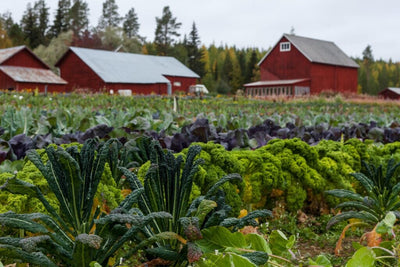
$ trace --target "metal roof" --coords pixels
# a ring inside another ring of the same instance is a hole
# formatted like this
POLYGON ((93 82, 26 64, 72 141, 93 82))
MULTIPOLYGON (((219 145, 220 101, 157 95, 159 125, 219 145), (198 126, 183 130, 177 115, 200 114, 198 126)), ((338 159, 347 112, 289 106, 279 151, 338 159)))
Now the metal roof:
POLYGON ((1 64, 8 59, 18 52, 24 49, 26 47, 24 46, 19 46, 15 47, 2 49, 0 49, 0 64, 1 64))
POLYGON ((284 85, 291 85, 310 80, 306 78, 302 79, 298 79, 280 80, 276 80, 260 81, 244 84, 245 87, 265 86, 269 86, 284 85))
POLYGON ((55 74, 50 70, 34 68, 21 67, 5 66, 0 66, 0 71, 4 72, 7 75, 12 79, 17 82, 27 82, 38 83, 59 84, 67 84, 67 82, 55 74))
MULTIPOLYGON (((348 67, 359 68, 358 64, 344 53, 335 43, 329 41, 325 41, 311 38, 288 34, 284 34, 283 36, 277 44, 278 45, 282 39, 284 37, 302 53, 306 58, 312 62, 332 65, 343 66, 348 67)), ((264 61, 269 54, 273 50, 270 50, 262 59, 259 64, 264 61)))
POLYGON ((140 83, 144 84, 161 83, 169 83, 169 80, 164 76, 175 76, 195 78, 199 78, 199 76, 183 64, 176 59, 172 57, 155 56, 129 53, 116 52, 83 48, 71 47, 70 50, 76 54, 80 58, 106 83, 140 83))
POLYGON ((400 95, 400 88, 389 87, 387 88, 386 89, 395 93, 399 95, 400 95))

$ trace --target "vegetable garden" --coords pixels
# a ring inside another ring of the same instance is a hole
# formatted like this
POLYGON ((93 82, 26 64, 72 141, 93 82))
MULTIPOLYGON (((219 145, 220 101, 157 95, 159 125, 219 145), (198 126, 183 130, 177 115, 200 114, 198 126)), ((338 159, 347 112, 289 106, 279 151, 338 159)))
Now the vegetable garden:
POLYGON ((111 95, 57 95, 13 94, 1 93, 0 143, 0 266, 16 263, 20 266, 101 266, 286 266, 397 266, 399 243, 396 220, 400 215, 400 139, 399 104, 375 100, 345 99, 339 96, 328 98, 258 100, 254 99, 218 97, 200 99, 183 96, 170 97, 150 96, 123 97, 111 95))

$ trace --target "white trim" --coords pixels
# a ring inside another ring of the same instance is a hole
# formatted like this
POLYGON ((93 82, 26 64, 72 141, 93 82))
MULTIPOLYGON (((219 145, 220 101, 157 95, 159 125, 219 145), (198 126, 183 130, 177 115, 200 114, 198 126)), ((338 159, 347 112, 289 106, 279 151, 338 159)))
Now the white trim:
POLYGON ((280 52, 287 52, 291 50, 291 43, 289 42, 281 42, 280 45, 280 52))

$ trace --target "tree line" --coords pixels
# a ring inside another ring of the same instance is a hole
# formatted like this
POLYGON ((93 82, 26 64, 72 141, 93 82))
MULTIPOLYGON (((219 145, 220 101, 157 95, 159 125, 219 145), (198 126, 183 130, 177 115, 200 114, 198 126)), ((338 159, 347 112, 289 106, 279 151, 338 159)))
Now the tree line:
MULTIPOLYGON (((89 26, 89 8, 87 2, 83 0, 59 0, 53 21, 50 21, 50 9, 47 5, 45 0, 37 0, 32 3, 28 3, 19 23, 13 20, 11 12, 7 12, 0 15, 0 49, 20 45, 27 45, 36 54, 48 64, 53 66, 69 46, 74 46, 99 49, 175 57, 195 72, 200 75, 202 81, 212 92, 221 93, 234 93, 245 83, 259 80, 259 70, 257 64, 262 57, 268 51, 257 48, 239 48, 232 46, 211 44, 207 47, 202 45, 199 33, 194 21, 190 32, 182 36, 180 30, 182 24, 173 14, 168 5, 164 7, 160 17, 155 17, 156 23, 154 40, 149 40, 145 37, 139 35, 140 24, 138 16, 133 6, 124 16, 120 15, 115 0, 104 0, 102 12, 96 26, 89 26)), ((400 86, 400 63, 386 62, 382 60, 374 61, 372 54, 372 50, 369 45, 363 53, 363 58, 355 59, 360 66, 359 73, 359 92, 371 94, 375 94, 388 86, 400 86)))

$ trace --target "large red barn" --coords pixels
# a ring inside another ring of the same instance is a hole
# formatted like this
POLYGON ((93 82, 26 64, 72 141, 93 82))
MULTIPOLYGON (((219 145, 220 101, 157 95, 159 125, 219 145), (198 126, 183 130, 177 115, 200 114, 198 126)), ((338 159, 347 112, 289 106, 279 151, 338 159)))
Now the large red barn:
POLYGON ((60 70, 61 77, 68 81, 68 92, 77 89, 88 89, 93 92, 101 92, 111 90, 129 90, 134 93, 141 94, 170 94, 177 91, 187 92, 190 85, 196 84, 197 80, 199 76, 173 57, 156 56, 91 49, 83 48, 71 47, 61 58, 56 65, 60 70))
POLYGON ((65 91, 66 82, 50 70, 50 67, 41 60, 29 49, 25 46, 20 46, 4 49, 0 49, 0 89, 16 90, 19 91, 28 89, 33 90, 37 89, 41 92, 61 92, 65 91))
POLYGON ((358 64, 350 58, 338 47, 332 42, 297 36, 295 35, 284 34, 277 44, 265 55, 259 63, 261 80, 257 82, 245 84, 246 94, 254 96, 279 95, 288 95, 295 96, 307 94, 317 94, 323 91, 357 93, 358 80, 358 64))

